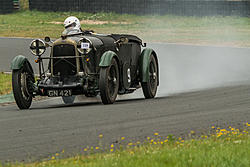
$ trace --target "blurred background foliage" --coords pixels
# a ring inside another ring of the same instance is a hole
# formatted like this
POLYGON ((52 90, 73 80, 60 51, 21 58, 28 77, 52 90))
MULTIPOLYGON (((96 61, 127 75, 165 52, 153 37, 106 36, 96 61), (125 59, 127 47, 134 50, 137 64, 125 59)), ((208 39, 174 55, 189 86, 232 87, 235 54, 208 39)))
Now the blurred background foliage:
POLYGON ((29 8, 29 0, 19 0, 20 2, 20 9, 23 10, 28 10, 29 8))

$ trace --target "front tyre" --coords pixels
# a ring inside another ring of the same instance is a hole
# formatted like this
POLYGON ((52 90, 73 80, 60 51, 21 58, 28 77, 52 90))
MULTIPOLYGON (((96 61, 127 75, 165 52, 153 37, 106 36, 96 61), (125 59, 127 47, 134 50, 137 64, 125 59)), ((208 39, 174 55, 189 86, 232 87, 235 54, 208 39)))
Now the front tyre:
POLYGON ((21 68, 21 69, 12 71, 12 85, 14 97, 17 105, 20 109, 27 109, 31 106, 32 100, 32 81, 31 74, 30 74, 21 68))
POLYGON ((102 101, 103 104, 111 104, 115 102, 118 93, 119 85, 119 73, 118 64, 115 58, 113 58, 111 62, 110 66, 106 67, 101 67, 100 72, 99 82, 100 94, 102 101))
POLYGON ((156 94, 158 85, 158 68, 156 60, 154 56, 152 55, 150 56, 149 67, 148 65, 149 70, 148 70, 149 72, 148 77, 149 75, 149 80, 146 82, 142 82, 142 85, 143 93, 146 99, 154 98, 156 94))

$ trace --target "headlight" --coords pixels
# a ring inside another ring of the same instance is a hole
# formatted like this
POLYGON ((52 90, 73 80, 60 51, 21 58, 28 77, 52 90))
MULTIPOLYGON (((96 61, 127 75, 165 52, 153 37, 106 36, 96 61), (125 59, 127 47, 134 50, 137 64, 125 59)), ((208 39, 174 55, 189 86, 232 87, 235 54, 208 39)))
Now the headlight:
POLYGON ((89 39, 85 38, 84 38, 80 40, 79 41, 77 45, 77 48, 80 53, 83 54, 87 54, 92 50, 91 46, 92 48, 92 43, 89 39))
POLYGON ((33 40, 30 45, 30 47, 31 53, 37 56, 40 56, 45 52, 46 48, 45 43, 40 39, 35 39, 37 40, 33 40))

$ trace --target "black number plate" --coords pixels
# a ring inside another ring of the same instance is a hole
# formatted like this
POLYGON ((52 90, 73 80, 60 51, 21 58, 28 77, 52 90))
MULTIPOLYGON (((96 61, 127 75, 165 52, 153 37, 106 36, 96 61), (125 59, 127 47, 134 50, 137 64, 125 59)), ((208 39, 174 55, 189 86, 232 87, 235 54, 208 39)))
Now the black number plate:
POLYGON ((72 90, 48 90, 48 96, 51 97, 66 96, 72 96, 72 90))

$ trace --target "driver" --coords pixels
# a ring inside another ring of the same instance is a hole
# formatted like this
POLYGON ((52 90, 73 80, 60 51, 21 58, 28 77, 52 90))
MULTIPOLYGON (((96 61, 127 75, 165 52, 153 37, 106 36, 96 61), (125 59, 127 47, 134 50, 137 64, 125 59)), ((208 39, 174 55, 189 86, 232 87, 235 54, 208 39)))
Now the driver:
POLYGON ((63 34, 70 35, 68 34, 72 34, 81 33, 82 31, 80 22, 78 18, 74 16, 69 16, 71 17, 66 18, 64 22, 65 31, 64 29, 63 34))

